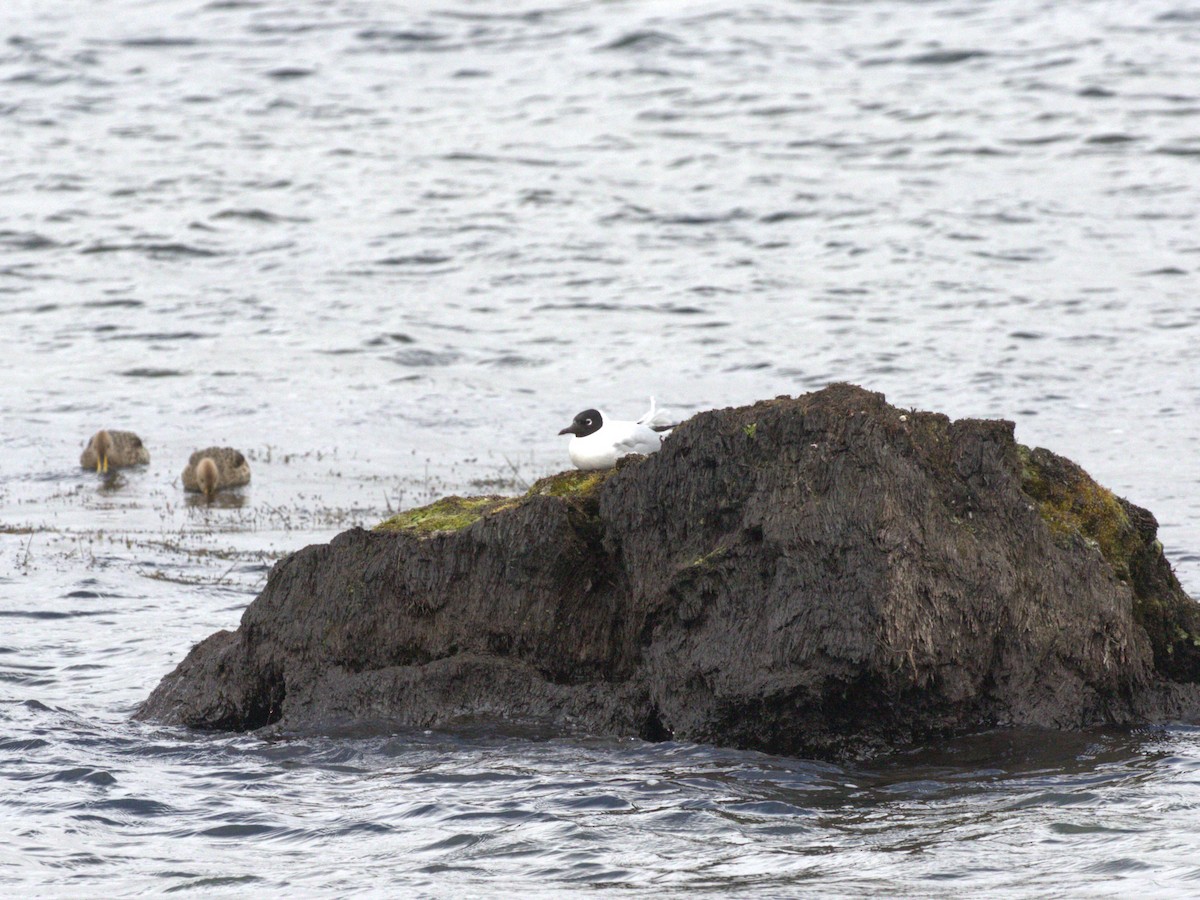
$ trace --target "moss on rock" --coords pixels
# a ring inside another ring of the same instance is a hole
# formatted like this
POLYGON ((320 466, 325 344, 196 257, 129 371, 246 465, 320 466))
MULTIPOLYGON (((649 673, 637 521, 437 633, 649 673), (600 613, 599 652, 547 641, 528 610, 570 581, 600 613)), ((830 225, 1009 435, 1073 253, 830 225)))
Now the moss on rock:
POLYGON ((1133 594, 1133 615, 1150 638, 1156 669, 1176 681, 1200 681, 1200 605, 1187 598, 1163 555, 1161 543, 1156 539, 1157 523, 1152 515, 1100 486, 1079 466, 1043 448, 1018 447, 1023 490, 1038 503, 1039 514, 1053 535, 1060 541, 1086 541, 1099 551, 1117 578, 1129 584, 1133 594))
POLYGON ((1026 493, 1038 501, 1040 515, 1056 538, 1069 539, 1077 535, 1096 546, 1119 579, 1129 582, 1131 578, 1131 559, 1142 547, 1143 542, 1120 501, 1111 491, 1095 482, 1082 468, 1041 448, 1033 450, 1020 445, 1019 452, 1022 463, 1022 486, 1026 493))
POLYGON ((550 496, 576 500, 585 500, 592 499, 600 486, 616 470, 570 470, 540 479, 529 489, 525 496, 550 496))
POLYGON ((442 498, 426 506, 401 512, 376 526, 374 530, 386 532, 404 531, 424 535, 461 530, 487 515, 515 506, 517 501, 512 497, 493 496, 467 497, 453 496, 442 498))
POLYGON ((594 513, 597 489, 615 470, 595 471, 570 470, 540 479, 523 495, 518 497, 492 495, 467 497, 455 496, 445 497, 425 506, 401 512, 375 526, 374 530, 384 532, 406 532, 424 536, 458 531, 489 515, 517 508, 530 498, 537 496, 548 496, 558 498, 594 513))

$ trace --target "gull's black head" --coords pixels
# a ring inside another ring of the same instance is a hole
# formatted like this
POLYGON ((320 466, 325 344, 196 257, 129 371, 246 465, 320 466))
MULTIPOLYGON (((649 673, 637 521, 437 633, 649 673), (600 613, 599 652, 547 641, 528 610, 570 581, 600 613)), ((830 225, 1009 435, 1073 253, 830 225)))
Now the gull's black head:
POLYGON ((577 414, 570 426, 561 430, 558 434, 572 434, 579 437, 583 437, 592 434, 600 429, 603 424, 602 416, 597 409, 589 409, 577 414))

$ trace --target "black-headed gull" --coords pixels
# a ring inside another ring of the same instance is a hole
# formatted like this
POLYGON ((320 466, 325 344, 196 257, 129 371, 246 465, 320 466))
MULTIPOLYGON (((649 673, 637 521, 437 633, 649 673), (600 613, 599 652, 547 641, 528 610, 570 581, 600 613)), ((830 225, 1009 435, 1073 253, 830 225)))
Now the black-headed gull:
POLYGON ((570 458, 577 468, 584 470, 610 469, 619 458, 632 454, 650 454, 660 449, 662 440, 669 434, 671 426, 662 420, 664 414, 658 411, 652 396, 649 411, 636 422, 611 420, 598 409, 587 409, 577 415, 570 426, 560 431, 559 435, 568 434, 573 435, 568 447, 570 458))

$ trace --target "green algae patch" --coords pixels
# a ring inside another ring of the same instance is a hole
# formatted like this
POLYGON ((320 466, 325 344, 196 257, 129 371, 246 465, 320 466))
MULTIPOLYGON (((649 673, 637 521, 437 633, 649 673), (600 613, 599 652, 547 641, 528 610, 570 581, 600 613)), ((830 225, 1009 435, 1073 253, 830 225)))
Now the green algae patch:
POLYGON ((542 496, 551 496, 565 499, 584 500, 592 499, 600 486, 616 469, 605 470, 572 470, 563 472, 540 479, 526 493, 525 497, 542 496))
POLYGON ((616 470, 584 471, 572 470, 540 479, 521 497, 491 495, 467 497, 449 496, 422 507, 404 511, 375 526, 374 530, 384 532, 407 532, 421 536, 458 531, 487 516, 504 511, 518 508, 531 499, 538 496, 554 497, 593 512, 598 487, 616 470))
POLYGON ((470 497, 449 496, 423 507, 404 511, 375 526, 376 531, 391 532, 404 531, 424 535, 461 530, 487 515, 516 506, 515 498, 496 496, 470 497))

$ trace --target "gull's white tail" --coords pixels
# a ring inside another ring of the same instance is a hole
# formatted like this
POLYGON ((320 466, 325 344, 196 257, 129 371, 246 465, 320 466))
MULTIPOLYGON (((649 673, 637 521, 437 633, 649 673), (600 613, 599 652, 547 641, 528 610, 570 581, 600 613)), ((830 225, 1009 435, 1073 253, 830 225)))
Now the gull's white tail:
POLYGON ((650 409, 638 420, 638 424, 645 425, 657 429, 675 424, 671 420, 669 413, 664 410, 658 410, 654 397, 650 396, 650 409))

